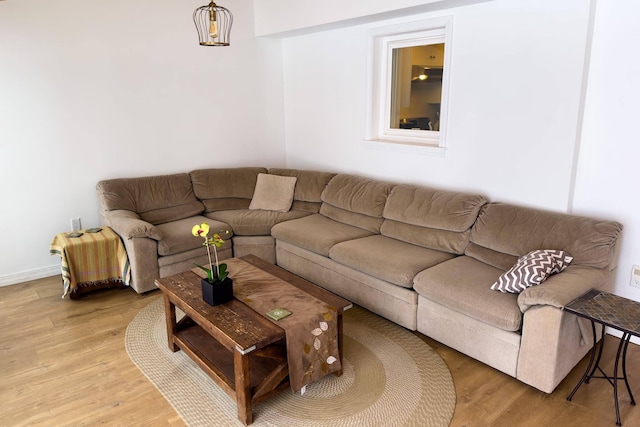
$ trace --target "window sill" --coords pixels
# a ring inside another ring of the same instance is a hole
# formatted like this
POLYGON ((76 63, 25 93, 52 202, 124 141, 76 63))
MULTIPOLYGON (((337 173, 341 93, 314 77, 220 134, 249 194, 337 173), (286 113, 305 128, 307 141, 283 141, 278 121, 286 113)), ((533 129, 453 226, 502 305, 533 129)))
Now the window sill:
POLYGON ((416 143, 385 140, 364 140, 364 146, 366 149, 382 151, 389 151, 403 153, 415 154, 440 157, 444 157, 446 151, 445 147, 441 147, 437 145, 432 145, 416 143))

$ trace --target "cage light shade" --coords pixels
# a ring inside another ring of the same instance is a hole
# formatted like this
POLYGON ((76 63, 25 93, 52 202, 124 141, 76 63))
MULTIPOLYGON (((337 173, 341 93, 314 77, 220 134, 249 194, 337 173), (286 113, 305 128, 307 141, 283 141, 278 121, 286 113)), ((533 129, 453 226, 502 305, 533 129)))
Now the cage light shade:
POLYGON ((193 16, 194 23, 198 32, 199 40, 199 44, 203 46, 230 46, 230 34, 233 18, 229 10, 221 6, 216 5, 212 0, 208 5, 199 7, 194 11, 193 16))

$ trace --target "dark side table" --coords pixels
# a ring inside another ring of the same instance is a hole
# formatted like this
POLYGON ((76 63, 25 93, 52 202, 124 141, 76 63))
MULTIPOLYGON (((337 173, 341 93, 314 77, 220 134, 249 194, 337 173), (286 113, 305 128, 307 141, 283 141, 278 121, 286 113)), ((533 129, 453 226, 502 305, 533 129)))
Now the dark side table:
POLYGON ((589 383, 590 378, 598 378, 605 379, 614 387, 614 397, 616 413, 616 424, 621 427, 618 397, 618 381, 623 379, 631 400, 631 404, 635 406, 635 401, 629 385, 626 369, 626 355, 631 336, 640 337, 640 303, 635 301, 596 289, 592 289, 563 308, 566 311, 590 320, 593 334, 593 345, 589 363, 581 379, 567 398, 570 402, 574 395, 583 383, 589 383), (599 365, 604 345, 605 330, 604 325, 623 332, 618 348, 615 363, 613 376, 606 375, 599 365), (599 349, 598 351, 595 323, 603 325, 599 349), (622 377, 618 376, 620 360, 622 363, 622 377), (593 376, 597 369, 603 376, 593 376))

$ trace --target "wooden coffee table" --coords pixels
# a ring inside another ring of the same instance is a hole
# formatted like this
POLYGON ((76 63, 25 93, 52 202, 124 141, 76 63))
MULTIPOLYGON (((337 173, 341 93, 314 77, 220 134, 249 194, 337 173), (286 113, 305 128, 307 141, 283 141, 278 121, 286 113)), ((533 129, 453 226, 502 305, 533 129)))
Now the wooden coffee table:
MULTIPOLYGON (((227 303, 216 306, 210 306, 202 300, 200 283, 201 277, 192 270, 156 280, 156 285, 162 290, 164 298, 169 348, 174 352, 181 349, 203 369, 237 404, 239 420, 248 425, 253 422, 252 405, 264 400, 289 387, 285 331, 263 315, 258 313, 242 302, 235 299, 227 303), (186 315, 180 322, 176 322, 176 307, 180 308, 186 315)), ((312 296, 338 309, 338 343, 341 362, 343 354, 343 312, 353 305, 349 302, 283 269, 254 256, 250 255, 240 259, 302 290, 312 296)))

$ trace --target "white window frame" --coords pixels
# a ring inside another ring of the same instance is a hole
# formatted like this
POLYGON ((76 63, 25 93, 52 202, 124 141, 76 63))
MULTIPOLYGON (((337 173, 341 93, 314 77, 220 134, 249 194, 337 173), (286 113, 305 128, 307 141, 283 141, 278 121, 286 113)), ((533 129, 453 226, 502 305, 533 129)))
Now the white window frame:
POLYGON ((367 119, 366 139, 371 147, 387 150, 397 148, 403 151, 415 147, 436 155, 444 155, 446 144, 450 72, 451 72, 452 28, 453 17, 448 16, 433 19, 416 21, 371 29, 369 33, 369 70, 368 79, 369 93, 367 119), (445 43, 439 131, 396 129, 390 127, 393 60, 393 49, 440 43, 445 43))

